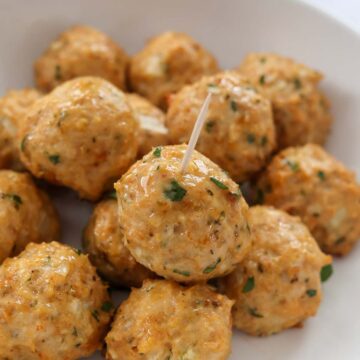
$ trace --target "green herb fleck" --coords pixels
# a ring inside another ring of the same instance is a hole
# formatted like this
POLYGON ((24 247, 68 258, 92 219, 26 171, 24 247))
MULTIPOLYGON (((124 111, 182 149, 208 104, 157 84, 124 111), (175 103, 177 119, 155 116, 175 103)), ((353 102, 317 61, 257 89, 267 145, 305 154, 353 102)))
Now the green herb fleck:
POLYGON ((229 187, 225 185, 225 184, 218 180, 214 177, 210 177, 210 181, 211 181, 218 187, 223 190, 227 190, 228 188, 229 187))
POLYGON ((109 301, 105 302, 104 302, 101 307, 101 310, 104 312, 110 312, 113 308, 113 304, 109 301))
POLYGON ((218 258, 214 263, 206 267, 203 271, 204 274, 206 274, 210 273, 215 270, 215 269, 220 262, 221 262, 221 258, 218 258))
POLYGON ((27 136, 23 137, 23 138, 20 144, 20 149, 23 153, 25 151, 25 147, 27 139, 27 136))
POLYGON ((326 264, 328 265, 323 266, 320 272, 320 277, 322 282, 324 282, 328 280, 331 276, 333 273, 333 268, 331 264, 326 264))
POLYGON ((243 287, 242 291, 243 293, 247 293, 253 290, 255 286, 255 281, 254 277, 249 277, 243 287))
POLYGON ((61 66, 57 64, 55 67, 55 75, 54 73, 55 80, 60 81, 62 80, 62 73, 61 66))
POLYGON ((260 142, 261 146, 266 146, 268 142, 268 140, 267 136, 264 136, 262 137, 260 142))
POLYGON ((217 88, 218 86, 216 84, 210 83, 208 84, 208 88, 217 88))
POLYGON ((190 272, 189 271, 185 271, 177 269, 173 269, 173 273, 179 274, 183 276, 188 277, 190 276, 190 272))
POLYGON ((293 160, 286 159, 286 163, 290 169, 294 172, 297 172, 300 168, 299 163, 297 162, 291 161, 293 160))
POLYGON ((208 133, 212 132, 213 129, 215 125, 215 121, 212 120, 208 121, 205 125, 205 129, 208 133))
POLYGON ((248 143, 250 144, 254 144, 256 139, 255 135, 251 133, 249 133, 246 138, 248 143))
POLYGON ((259 79, 259 83, 262 85, 266 84, 265 83, 265 75, 264 74, 260 76, 259 79))
POLYGON ((251 316, 258 318, 263 318, 264 316, 258 312, 259 311, 255 308, 248 308, 248 311, 251 316))
POLYGON ((231 110, 235 112, 238 110, 238 104, 233 100, 231 100, 230 103, 231 110))
POLYGON ((161 155, 162 148, 160 147, 156 147, 154 151, 153 152, 154 157, 155 157, 159 158, 161 155))
POLYGON ((260 63, 265 64, 267 60, 267 58, 265 57, 261 57, 260 59, 260 63))
POLYGON ((117 195, 115 190, 113 190, 106 192, 104 195, 104 199, 110 199, 117 200, 117 195))
POLYGON ((306 295, 307 293, 308 297, 312 297, 316 296, 317 292, 317 290, 313 289, 308 289, 306 292, 306 295))
POLYGON ((82 253, 81 249, 74 248, 74 250, 76 253, 76 254, 80 256, 82 253))
POLYGON ((164 189, 163 194, 164 192, 165 197, 174 202, 177 202, 182 200, 186 194, 187 192, 184 188, 180 186, 180 185, 176 180, 172 180, 170 183, 170 185, 164 189))
POLYGON ((2 199, 8 199, 12 201, 15 208, 18 210, 21 204, 22 206, 23 202, 22 199, 19 195, 12 193, 2 193, 1 196, 2 199))
POLYGON ((302 85, 302 84, 299 78, 294 78, 294 81, 293 79, 295 89, 297 90, 301 89, 302 85))
POLYGON ((98 323, 99 321, 99 314, 98 309, 97 311, 96 309, 92 311, 91 314, 98 323))
POLYGON ((321 171, 318 171, 317 175, 321 181, 325 181, 326 177, 325 173, 324 172, 320 170, 321 171))
POLYGON ((48 159, 55 165, 59 164, 60 162, 60 155, 58 154, 54 154, 52 155, 48 155, 48 159))
POLYGON ((335 241, 335 245, 339 245, 345 242, 346 241, 346 237, 342 236, 344 237, 340 237, 335 241))

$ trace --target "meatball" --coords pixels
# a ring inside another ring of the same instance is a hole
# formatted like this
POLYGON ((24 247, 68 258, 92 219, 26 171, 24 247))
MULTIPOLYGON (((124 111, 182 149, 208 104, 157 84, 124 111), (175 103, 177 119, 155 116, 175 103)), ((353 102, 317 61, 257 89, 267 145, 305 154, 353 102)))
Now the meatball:
POLYGON ((188 141, 200 110, 208 92, 212 92, 212 98, 206 118, 204 128, 197 144, 197 149, 227 171, 233 179, 240 182, 247 180, 264 166, 276 143, 275 138, 275 131, 270 102, 258 93, 242 76, 235 72, 228 71, 209 77, 204 77, 194 84, 183 88, 180 92, 173 97, 166 118, 166 124, 169 130, 170 143, 182 143, 188 141))
POLYGON ((331 270, 331 257, 322 253, 317 244, 305 225, 296 217, 291 216, 284 212, 270 207, 258 206, 250 208, 249 217, 252 235, 253 246, 251 251, 243 261, 237 266, 236 270, 225 278, 220 280, 226 295, 235 300, 235 304, 233 308, 233 318, 235 326, 248 334, 260 336, 273 334, 290 327, 300 324, 308 317, 315 315, 321 301, 322 295, 320 274, 328 275, 331 270))
POLYGON ((93 77, 83 77, 68 81, 36 102, 28 113, 26 127, 21 128, 21 159, 25 165, 35 176, 46 179, 50 182, 70 187, 78 192, 81 197, 92 200, 97 199, 103 191, 112 185, 114 181, 120 177, 135 160, 138 148, 138 124, 122 92, 105 80, 93 77))
POLYGON ((135 115, 139 123, 140 127, 139 148, 138 155, 139 159, 152 150, 153 147, 160 145, 166 145, 168 141, 167 137, 168 131, 164 124, 165 122, 165 114, 159 109, 153 105, 146 99, 134 93, 127 95, 127 100, 135 115))
POLYGON ((218 72, 218 65, 216 59, 205 49, 191 37, 183 33, 170 32, 166 32, 151 39, 144 48, 131 59, 129 69, 129 78, 130 84, 133 90, 147 98, 154 104, 163 108, 167 108, 167 99, 171 94, 176 92, 181 89, 184 85, 192 83, 200 78, 204 75, 209 75, 218 72))
POLYGON ((48 196, 42 191, 37 189, 30 176, 24 173, 19 173, 9 170, 0 170, 0 264, 6 257, 18 255, 26 246, 30 242, 40 242, 58 240, 60 227, 57 213, 48 196))
POLYGON ((182 159, 186 150, 185 145, 157 148, 133 165, 127 173, 115 184, 118 200, 120 225, 123 232, 125 245, 138 262, 163 277, 182 282, 202 281, 229 273, 246 254, 250 244, 250 238, 247 217, 248 206, 242 196, 239 187, 219 167, 204 156, 195 151, 186 171, 182 173, 180 169, 182 159))
POLYGON ((18 257, 6 260, 0 268, 0 359, 35 360, 70 360, 89 355, 99 348, 106 331, 112 312, 112 305, 105 287, 96 274, 96 270, 90 263, 87 256, 79 254, 76 250, 55 242, 50 243, 30 244, 18 257))
POLYGON ((203 285, 197 285, 190 287, 183 287, 173 282, 162 280, 146 280, 141 289, 133 289, 128 299, 120 306, 111 330, 106 338, 107 347, 106 360, 135 359, 194 359, 225 360, 229 356, 231 344, 231 307, 233 302, 224 296, 216 293, 207 286, 203 285))
POLYGON ((101 275, 113 284, 122 286, 133 287, 139 287, 146 278, 154 277, 153 273, 135 261, 135 260, 123 243, 123 236, 120 230, 118 223, 117 204, 115 194, 114 198, 101 201, 95 208, 88 224, 84 232, 84 237, 83 241, 85 249, 89 254, 90 259, 101 275))
POLYGON ((344 255, 349 252, 360 237, 360 224, 358 220, 360 215, 360 187, 356 182, 355 175, 336 160, 318 145, 309 144, 302 147, 289 148, 279 153, 271 162, 259 181, 259 192, 265 203, 276 207, 300 217, 307 226, 325 253, 337 255, 344 255))
POLYGON ((251 53, 244 60, 239 69, 262 94, 270 99, 272 103, 275 123, 277 132, 278 145, 281 148, 309 143, 313 143, 324 144, 328 136, 332 121, 329 109, 329 103, 325 96, 318 90, 317 86, 322 77, 320 73, 290 59, 279 55, 268 53, 251 53))
POLYGON ((53 42, 41 57, 37 59, 34 66, 35 74, 35 80, 38 88, 46 92, 51 90, 67 80, 82 76, 97 76, 105 79, 121 89, 125 89, 125 74, 128 58, 125 52, 105 34, 93 28, 86 26, 75 26, 60 34, 59 38, 53 42))
POLYGON ((20 123, 21 123, 29 108, 41 95, 37 90, 28 88, 29 89, 15 90, 7 92, 0 100, 0 169, 10 168, 16 170, 22 170, 22 166, 19 157, 19 146, 17 140, 17 130, 20 123))

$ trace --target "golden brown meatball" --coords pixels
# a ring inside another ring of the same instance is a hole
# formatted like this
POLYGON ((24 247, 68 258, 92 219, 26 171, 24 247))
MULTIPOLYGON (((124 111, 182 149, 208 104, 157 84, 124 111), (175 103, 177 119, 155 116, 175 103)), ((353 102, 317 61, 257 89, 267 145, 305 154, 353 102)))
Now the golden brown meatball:
POLYGON ((113 181, 119 178, 135 160, 138 148, 138 124, 122 92, 105 80, 93 77, 83 77, 68 81, 43 98, 36 102, 29 112, 26 123, 29 125, 20 130, 21 142, 21 159, 25 165, 35 176, 46 179, 50 182, 70 187, 79 193, 81 197, 92 200, 97 199, 103 191, 112 185, 113 181))
POLYGON ((307 226, 323 250, 328 253, 338 255, 344 255, 348 253, 360 237, 360 187, 356 182, 355 175, 317 145, 308 144, 302 147, 288 148, 274 157, 259 182, 259 193, 264 199, 265 203, 276 207, 300 217, 307 226))
POLYGON ((224 296, 216 293, 204 285, 197 285, 187 288, 166 280, 146 280, 141 289, 133 289, 128 299, 120 306, 111 330, 106 338, 107 347, 106 360, 113 360, 125 359, 129 360, 142 359, 146 360, 155 359, 194 359, 225 360, 229 356, 231 344, 231 310, 232 302, 224 296))
POLYGON ((192 85, 185 87, 173 97, 166 118, 166 124, 169 130, 170 143, 179 143, 188 142, 197 117, 208 92, 213 94, 206 117, 205 124, 197 145, 197 149, 228 172, 235 181, 245 181, 262 168, 275 146, 275 131, 270 102, 262 96, 240 75, 236 72, 227 71, 210 77, 204 77, 192 85))
POLYGON ((304 224, 297 217, 293 217, 280 210, 269 207, 258 206, 250 208, 249 215, 253 245, 252 249, 243 261, 237 266, 236 270, 221 281, 221 285, 229 297, 235 300, 233 311, 234 324, 239 329, 252 335, 262 336, 273 334, 290 327, 300 324, 307 318, 316 314, 322 298, 321 279, 325 280, 331 273, 331 257, 322 253, 314 239, 304 224))
POLYGON ((135 260, 123 243, 123 237, 118 223, 117 204, 115 194, 114 198, 101 201, 95 208, 84 233, 84 246, 89 255, 91 261, 98 270, 107 280, 116 285, 131 287, 138 287, 142 285, 143 280, 154 276, 153 273, 135 261, 135 260))
POLYGON ((239 187, 219 167, 204 156, 195 151, 187 169, 183 174, 180 170, 181 162, 186 150, 186 145, 158 148, 133 165, 127 173, 115 184, 119 207, 119 222, 123 232, 125 245, 137 261, 161 276, 181 282, 202 281, 229 273, 248 251, 250 243, 247 215, 248 207, 241 194, 239 187))
POLYGON ((18 127, 22 122, 30 107, 41 95, 37 90, 28 88, 29 89, 15 90, 7 92, 0 100, 0 169, 11 168, 11 169, 20 170, 23 168, 19 158, 19 145, 17 141, 17 131, 18 127))
POLYGON ((39 244, 30 244, 18 257, 6 260, 0 268, 0 359, 30 360, 71 360, 90 355, 94 351, 99 348, 111 317, 112 307, 106 288, 101 282, 87 257, 78 253, 73 248, 54 242, 39 244))
POLYGON ((60 227, 57 213, 48 196, 42 191, 37 189, 29 174, 19 173, 9 170, 0 170, 0 264, 6 257, 18 255, 26 246, 29 242, 41 242, 58 240, 60 227))
POLYGON ((280 148, 297 145, 302 145, 308 143, 313 143, 324 144, 328 136, 332 122, 332 118, 329 111, 329 103, 325 96, 318 90, 317 86, 322 77, 320 73, 304 65, 297 63, 291 59, 279 55, 268 53, 251 53, 244 60, 239 69, 262 94, 270 99, 272 103, 277 133, 278 144, 280 148))
POLYGON ((167 108, 167 99, 171 94, 176 92, 181 89, 184 85, 192 83, 205 75, 216 73, 218 69, 217 61, 212 55, 191 37, 183 33, 169 32, 165 32, 153 38, 146 44, 145 48, 135 55, 133 57, 130 62, 129 73, 130 84, 133 90, 147 98, 154 104, 163 108, 167 108))
POLYGON ((146 99, 136 94, 132 93, 133 94, 127 94, 127 100, 134 113, 134 114, 138 121, 140 126, 139 147, 138 155, 139 159, 152 150, 153 147, 161 145, 166 145, 168 142, 168 131, 164 124, 165 122, 165 114, 159 109, 153 105, 146 99))
POLYGON ((126 53, 114 42, 105 34, 93 28, 86 26, 75 26, 62 33, 37 60, 34 65, 35 75, 35 80, 38 88, 45 92, 50 91, 57 86, 62 83, 73 78, 83 76, 97 76, 105 79, 121 89, 125 89, 125 71, 128 59, 126 53))

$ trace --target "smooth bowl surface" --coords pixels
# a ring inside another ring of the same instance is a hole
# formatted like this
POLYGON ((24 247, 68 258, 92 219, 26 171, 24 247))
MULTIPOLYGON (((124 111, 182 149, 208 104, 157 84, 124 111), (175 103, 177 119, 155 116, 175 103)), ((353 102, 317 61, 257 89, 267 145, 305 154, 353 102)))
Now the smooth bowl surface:
MULTIPOLYGON (((360 38, 350 30, 324 14, 300 2, 281 0, 157 0, 147 1, 125 0, 67 0, 59 1, 33 0, 0 1, 0 41, 2 52, 0 59, 0 87, 1 93, 8 89, 33 85, 32 65, 35 59, 61 31, 74 24, 87 24, 95 26, 109 34, 131 54, 140 49, 148 37, 169 29, 188 32, 213 52, 224 69, 237 66, 248 51, 271 51, 290 56, 322 71, 327 76, 322 86, 332 102, 335 121, 332 134, 327 147, 329 151, 360 175, 360 77, 359 72, 360 38)), ((358 303, 360 296, 360 282, 358 278, 360 271, 360 245, 348 257, 334 261, 335 273, 329 282, 324 285, 325 291, 323 303, 316 317, 308 320, 302 329, 294 329, 266 338, 253 338, 234 331, 232 359, 290 360, 319 359, 360 359, 360 312, 358 303)), ((62 215, 63 240, 80 248, 81 232, 90 215, 91 207, 87 202, 77 200, 75 195, 67 191, 56 191, 54 195, 58 207, 62 215)), ((102 359, 98 353, 90 359, 102 359)))

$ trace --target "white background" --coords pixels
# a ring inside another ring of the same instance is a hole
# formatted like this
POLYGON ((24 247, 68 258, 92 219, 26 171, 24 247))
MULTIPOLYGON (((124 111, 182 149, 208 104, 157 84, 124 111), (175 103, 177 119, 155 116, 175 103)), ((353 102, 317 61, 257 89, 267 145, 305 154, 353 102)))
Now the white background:
POLYGON ((360 33, 360 0, 302 0, 305 2, 312 5, 317 7, 322 10, 330 14, 339 20, 345 23, 353 29, 360 33))

